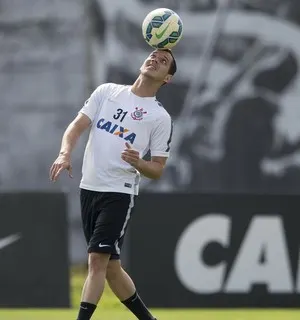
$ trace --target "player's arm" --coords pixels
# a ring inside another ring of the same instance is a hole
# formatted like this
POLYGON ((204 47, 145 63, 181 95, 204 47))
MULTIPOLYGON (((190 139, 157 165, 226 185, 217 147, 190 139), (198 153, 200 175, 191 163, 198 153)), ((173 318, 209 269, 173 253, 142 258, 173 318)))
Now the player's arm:
POLYGON ((143 159, 140 158, 139 153, 139 152, 133 149, 132 148, 129 143, 126 143, 126 148, 123 152, 121 156, 122 159, 133 166, 135 168, 143 175, 148 178, 153 179, 159 179, 161 176, 166 163, 167 157, 163 157, 155 156, 151 157, 151 161, 147 161, 143 159))
POLYGON ((126 147, 121 156, 123 160, 127 162, 137 169, 140 173, 148 178, 153 179, 159 179, 162 174, 168 158, 169 157, 170 145, 171 142, 173 129, 172 122, 169 116, 167 116, 160 121, 156 126, 153 131, 151 135, 150 143, 151 157, 151 161, 147 161, 139 157, 139 153, 132 148, 127 142, 126 147))
POLYGON ((77 142, 77 141, 84 131, 90 127, 91 123, 91 122, 90 118, 86 115, 82 113, 79 113, 75 119, 71 122, 64 133, 62 140, 61 147, 59 154, 66 157, 70 157, 71 153, 75 146, 77 142))
POLYGON ((86 129, 89 128, 95 116, 100 105, 99 94, 101 97, 101 90, 99 86, 92 94, 86 102, 80 111, 77 116, 69 125, 65 131, 62 138, 61 146, 58 157, 54 162, 51 167, 49 176, 51 181, 56 181, 63 170, 67 170, 69 172, 69 176, 72 177, 71 154, 79 138, 86 129))
POLYGON ((61 172, 65 169, 69 172, 69 176, 72 177, 71 154, 79 138, 86 129, 90 126, 91 122, 90 118, 86 115, 80 112, 75 119, 71 122, 65 131, 62 138, 61 146, 59 154, 57 158, 53 164, 50 169, 50 181, 56 181, 61 172))
POLYGON ((166 165, 167 157, 163 157, 153 156, 152 158, 151 156, 151 161, 147 161, 142 159, 139 159, 139 161, 136 167, 137 170, 143 175, 148 178, 153 179, 159 179, 161 176, 163 172, 165 165, 166 165))

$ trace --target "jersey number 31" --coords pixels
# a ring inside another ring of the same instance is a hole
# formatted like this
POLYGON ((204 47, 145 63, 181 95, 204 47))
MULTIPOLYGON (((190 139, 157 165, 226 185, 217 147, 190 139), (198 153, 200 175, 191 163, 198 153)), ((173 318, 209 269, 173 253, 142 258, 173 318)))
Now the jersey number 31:
POLYGON ((122 122, 123 121, 125 117, 128 112, 129 111, 124 112, 123 109, 119 108, 118 107, 117 112, 118 113, 114 114, 113 118, 116 120, 120 118, 120 122, 122 122))

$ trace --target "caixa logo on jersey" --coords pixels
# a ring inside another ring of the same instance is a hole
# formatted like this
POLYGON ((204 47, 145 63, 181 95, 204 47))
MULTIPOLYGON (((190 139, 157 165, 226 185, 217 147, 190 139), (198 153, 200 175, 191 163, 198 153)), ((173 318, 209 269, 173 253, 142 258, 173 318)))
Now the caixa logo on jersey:
POLYGON ((199 295, 226 294, 245 295, 253 293, 253 289, 258 286, 262 287, 263 296, 300 294, 300 273, 299 250, 299 240, 292 220, 288 220, 282 215, 253 215, 249 217, 211 213, 201 216, 188 225, 178 239, 175 251, 175 268, 176 274, 182 286, 189 291, 199 295))
POLYGON ((132 132, 130 132, 130 130, 121 126, 117 124, 112 123, 111 121, 107 121, 103 118, 101 118, 97 123, 97 128, 103 130, 104 130, 109 133, 125 140, 126 141, 130 142, 132 144, 134 143, 136 136, 136 134, 132 132))

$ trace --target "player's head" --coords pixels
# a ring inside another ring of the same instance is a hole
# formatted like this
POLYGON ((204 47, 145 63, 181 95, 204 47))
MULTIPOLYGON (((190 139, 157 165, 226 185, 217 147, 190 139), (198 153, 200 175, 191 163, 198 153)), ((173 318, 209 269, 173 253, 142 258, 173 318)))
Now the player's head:
POLYGON ((176 72, 177 68, 176 61, 170 49, 157 49, 150 54, 144 62, 140 69, 141 74, 163 84, 169 82, 172 77, 176 72))

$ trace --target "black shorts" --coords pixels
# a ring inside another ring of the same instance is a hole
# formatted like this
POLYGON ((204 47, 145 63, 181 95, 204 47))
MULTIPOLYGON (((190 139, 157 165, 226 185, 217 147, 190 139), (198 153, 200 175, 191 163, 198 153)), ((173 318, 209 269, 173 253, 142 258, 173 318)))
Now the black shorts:
POLYGON ((120 259, 120 254, 126 231, 133 211, 135 196, 130 194, 110 192, 100 192, 81 189, 80 191, 81 213, 84 233, 88 246, 88 253, 92 252, 107 253, 111 254, 111 259, 120 259))

